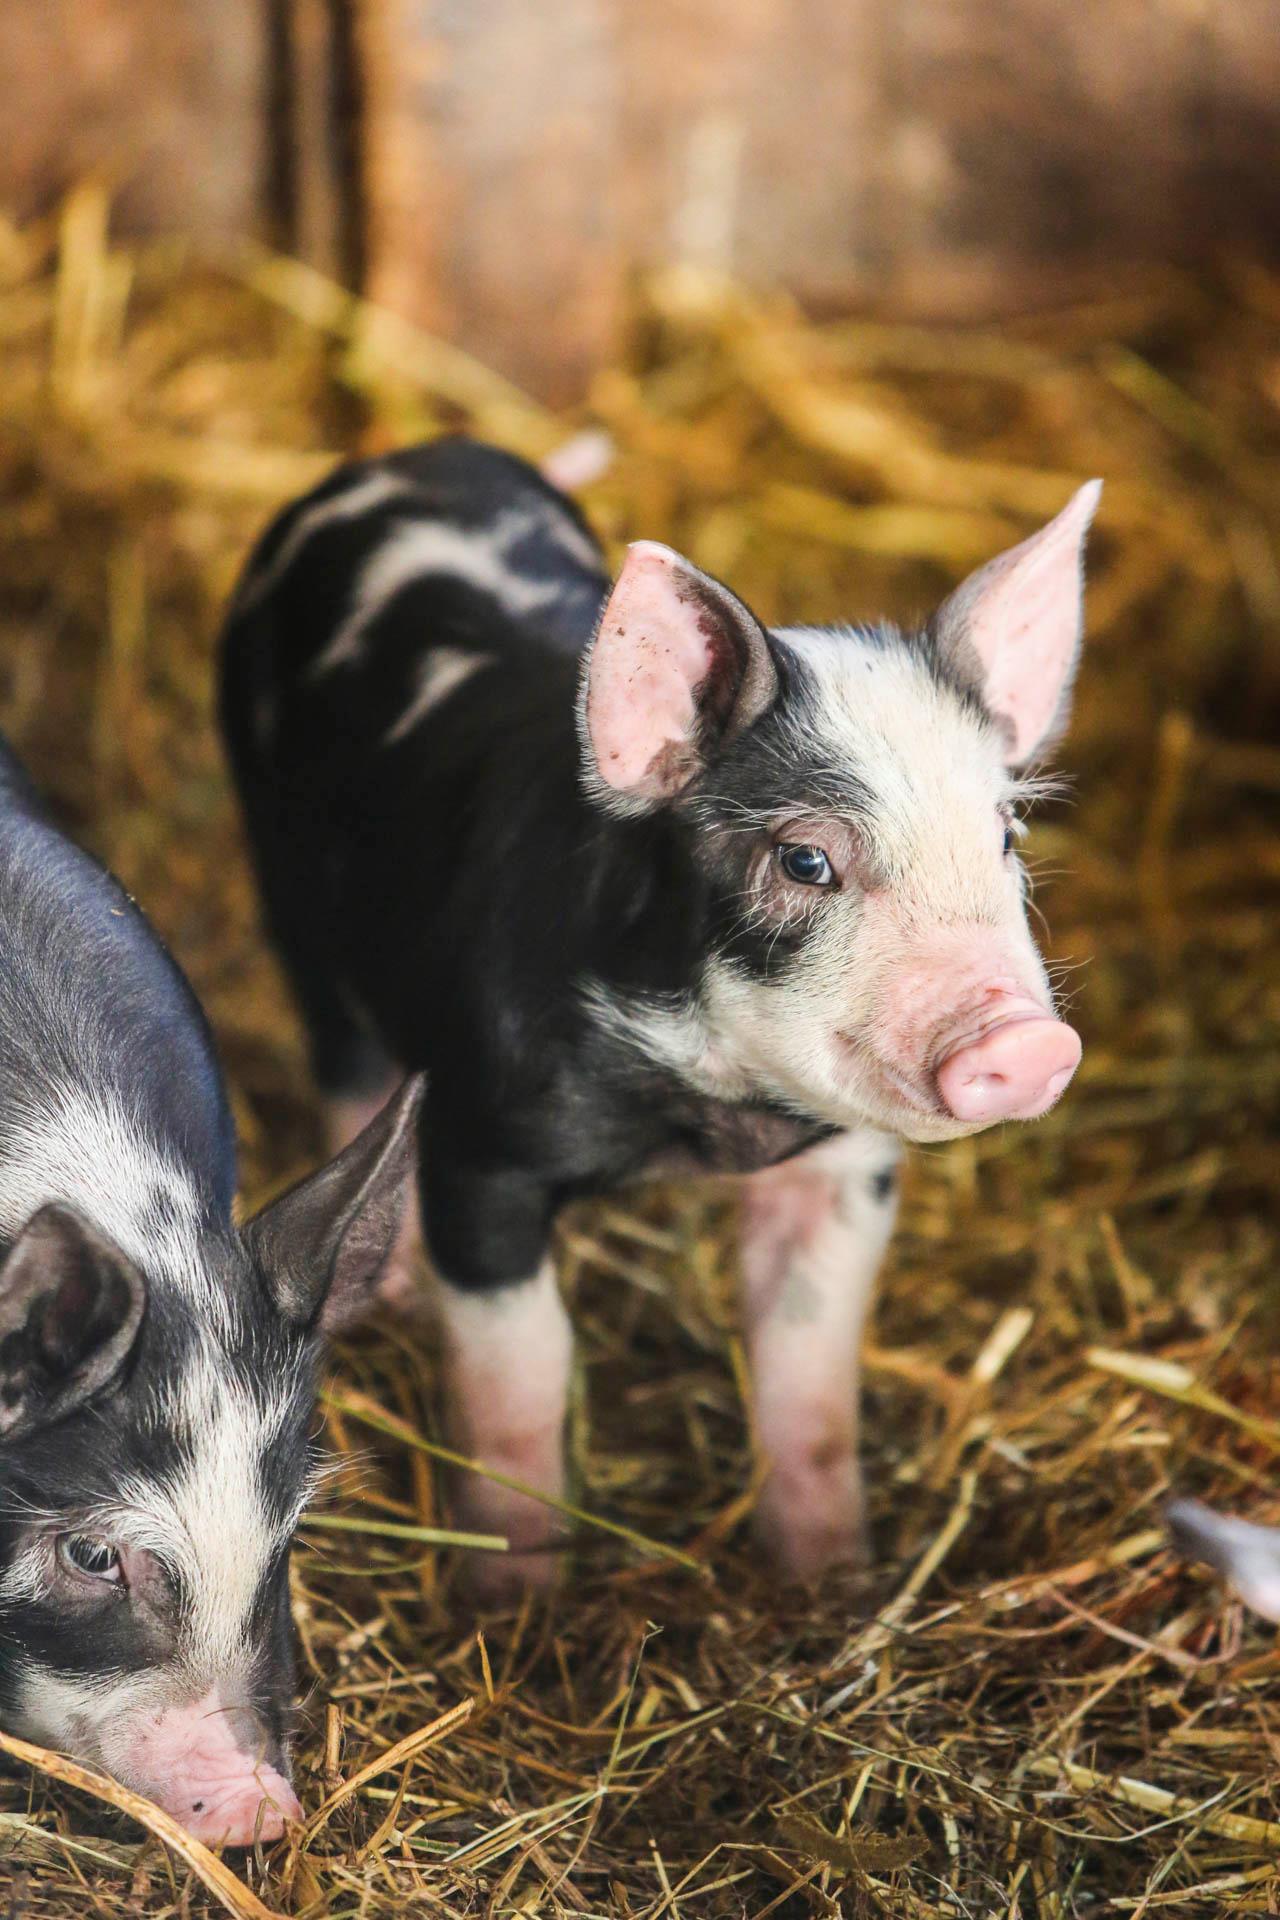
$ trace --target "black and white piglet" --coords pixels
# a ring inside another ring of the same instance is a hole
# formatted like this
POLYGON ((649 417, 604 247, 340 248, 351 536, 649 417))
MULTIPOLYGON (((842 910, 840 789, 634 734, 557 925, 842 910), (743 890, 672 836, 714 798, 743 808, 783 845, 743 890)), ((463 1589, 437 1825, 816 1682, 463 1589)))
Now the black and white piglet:
POLYGON ((208 1031, 192 992, 134 904, 110 875, 47 822, 12 755, 0 745, 0 1726, 99 1766, 159 1803, 201 1839, 238 1844, 277 1836, 299 1807, 289 1782, 287 1725, 294 1685, 287 1571, 291 1536, 311 1480, 309 1440, 320 1309, 325 1299, 371 1287, 396 1231, 412 1143, 416 1088, 410 1085, 338 1159, 237 1231, 231 1222, 235 1172, 232 1124, 208 1031))
MULTIPOLYGON (((1081 636, 1083 543, 1100 485, 1084 486, 1054 522, 966 582, 922 630, 767 628, 726 588, 662 545, 635 544, 613 586, 581 514, 533 469, 498 451, 459 439, 344 468, 274 522, 250 562, 229 617, 223 713, 272 928, 293 976, 340 1139, 375 1108, 405 1064, 430 1071, 419 1127, 421 1216, 438 1286, 455 1442, 481 1460, 548 1493, 558 1493, 570 1336, 547 1251, 560 1204, 659 1170, 744 1175, 742 1273, 759 1436, 771 1466, 758 1514, 784 1566, 805 1575, 856 1552, 862 1515, 857 1438, 857 1352, 872 1285, 891 1228, 898 1140, 938 1141, 1046 1111, 1073 1076, 1081 1043, 1059 1019, 1025 916, 1025 879, 1015 851, 1025 769, 1062 731, 1081 636)), ((468 1520, 506 1530, 524 1550, 547 1538, 546 1511, 473 1475, 460 1492, 468 1520)))

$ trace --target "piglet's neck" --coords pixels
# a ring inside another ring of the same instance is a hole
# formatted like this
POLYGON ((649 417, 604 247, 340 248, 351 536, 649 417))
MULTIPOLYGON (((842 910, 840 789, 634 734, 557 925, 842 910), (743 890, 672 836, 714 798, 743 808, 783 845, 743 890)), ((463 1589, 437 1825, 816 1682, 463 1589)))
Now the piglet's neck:
POLYGON ((592 971, 607 986, 621 993, 663 995, 686 994, 696 985, 705 953, 707 914, 706 888, 689 853, 686 831, 667 813, 636 820, 615 820, 597 815, 591 846, 593 918, 598 929, 592 971))

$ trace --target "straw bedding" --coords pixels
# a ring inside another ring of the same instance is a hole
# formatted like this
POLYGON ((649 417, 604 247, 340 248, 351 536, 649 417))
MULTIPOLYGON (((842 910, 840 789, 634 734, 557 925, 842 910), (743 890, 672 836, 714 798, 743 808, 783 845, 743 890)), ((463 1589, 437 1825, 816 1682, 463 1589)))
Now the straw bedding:
MULTIPOLYGON (((869 320, 825 324, 683 272, 640 290, 629 357, 596 377, 589 400, 618 457, 584 502, 611 541, 642 533, 680 544, 773 618, 908 616, 1059 506, 1079 478, 1108 477, 1091 563, 1089 646, 1066 763, 1074 796, 1044 807, 1030 841, 1052 958, 1086 1039, 1085 1067, 1064 1106, 1042 1124, 916 1155, 869 1353, 866 1434, 876 1566, 806 1593, 776 1589, 752 1552, 749 1393, 732 1313, 732 1199, 677 1187, 576 1213, 563 1228, 564 1266, 583 1348, 572 1439, 581 1506, 623 1532, 580 1523, 573 1575, 553 1598, 480 1621, 460 1593, 433 1484, 434 1362, 429 1333, 394 1326, 356 1337, 336 1353, 324 1435, 342 1470, 302 1539, 294 1576, 305 1688, 298 1786, 311 1823, 265 1858, 182 1856, 111 1786, 74 1784, 56 1757, 11 1758, 0 1784, 0 1911, 24 1916, 432 1914, 1029 1916, 1272 1913, 1280 1900, 1280 1661, 1272 1635, 1165 1550, 1159 1512, 1169 1484, 1276 1519, 1280 1022, 1280 281, 1240 264, 1211 289, 1168 276, 999 332, 916 331, 869 320)), ((218 611, 255 529, 336 457, 462 424, 537 457, 572 429, 466 359, 268 255, 108 247, 104 196, 87 186, 41 229, 0 229, 0 716, 69 824, 122 874, 186 965, 212 1017, 232 1084, 250 1202, 314 1160, 320 1136, 296 1023, 262 936, 209 706, 218 611)))

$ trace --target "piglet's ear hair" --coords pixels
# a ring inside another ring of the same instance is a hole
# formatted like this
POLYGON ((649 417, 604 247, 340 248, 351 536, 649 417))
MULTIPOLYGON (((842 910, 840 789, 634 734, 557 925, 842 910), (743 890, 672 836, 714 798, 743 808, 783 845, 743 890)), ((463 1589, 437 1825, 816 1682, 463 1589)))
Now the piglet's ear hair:
POLYGON ((1008 764, 1017 769, 1052 747, 1065 730, 1069 713, 1070 693, 1082 639, 1085 538, 1103 485, 1096 479, 1081 487, 1061 513, 1039 532, 974 573, 943 604, 932 623, 939 643, 976 682, 991 712, 1003 723, 1009 740, 1008 764))
POLYGON ((1196 1501, 1181 1498, 1170 1503, 1164 1516, 1174 1545, 1185 1558, 1206 1562, 1221 1574, 1246 1605, 1268 1620, 1280 1622, 1280 1529, 1260 1526, 1218 1513, 1196 1501))
POLYGON ((408 1177, 415 1161, 416 1118, 426 1084, 422 1076, 410 1077, 360 1134, 334 1160, 272 1202, 246 1224, 242 1236, 272 1298, 285 1320, 309 1328, 322 1314, 334 1324, 353 1317, 370 1298, 398 1231, 408 1177))
POLYGON ((767 711, 778 690, 777 669, 762 625, 730 591, 671 549, 650 541, 633 544, 604 610, 584 665, 579 702, 579 729, 587 792, 610 813, 623 816, 649 813, 676 798, 695 782, 715 755, 767 711))
POLYGON ((146 1305, 146 1281, 126 1255, 72 1208, 54 1202, 38 1210, 18 1236, 0 1269, 0 1446, 68 1415, 115 1382, 134 1345, 146 1305))

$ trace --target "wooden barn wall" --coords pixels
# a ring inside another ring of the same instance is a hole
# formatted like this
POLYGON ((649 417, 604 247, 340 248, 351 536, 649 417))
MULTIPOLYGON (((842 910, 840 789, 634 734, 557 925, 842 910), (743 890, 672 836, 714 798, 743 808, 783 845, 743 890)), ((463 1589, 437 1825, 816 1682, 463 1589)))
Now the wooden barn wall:
POLYGON ((261 0, 0 0, 0 206, 19 217, 42 210, 68 183, 93 170, 117 185, 117 216, 129 227, 231 232, 255 228, 261 220, 268 159, 265 134, 269 71, 261 0))
POLYGON ((28 210, 88 167, 105 166, 120 182, 119 217, 131 226, 265 232, 548 393, 572 392, 611 343, 629 272, 638 264, 688 258, 835 308, 870 299, 921 313, 1018 306, 1157 258, 1196 262, 1237 243, 1273 250, 1280 225, 1280 6, 1262 0, 538 0, 23 0, 0 10, 0 69, 10 78, 0 152, 0 199, 28 210))

